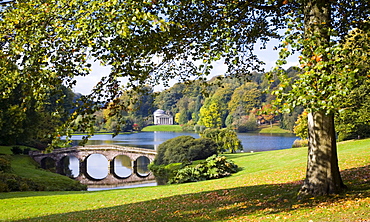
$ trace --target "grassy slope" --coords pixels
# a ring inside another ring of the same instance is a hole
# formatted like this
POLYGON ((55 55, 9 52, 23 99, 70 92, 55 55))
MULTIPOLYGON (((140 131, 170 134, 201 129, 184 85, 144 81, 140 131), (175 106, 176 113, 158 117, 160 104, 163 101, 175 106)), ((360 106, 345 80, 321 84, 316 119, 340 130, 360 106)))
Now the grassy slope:
POLYGON ((302 148, 255 153, 228 154, 243 170, 230 177, 216 180, 176 185, 93 192, 34 192, 0 193, 0 220, 23 220, 27 218, 37 221, 85 221, 197 221, 244 221, 248 220, 263 221, 282 219, 289 221, 331 221, 369 219, 370 195, 370 139, 343 143, 339 144, 339 158, 343 176, 350 189, 347 193, 326 198, 298 200, 296 194, 305 172, 307 150, 302 148))
POLYGON ((142 131, 178 131, 176 132, 182 131, 182 129, 180 125, 150 125, 152 126, 148 126, 142 129, 142 131))
MULTIPOLYGON (((37 184, 43 188, 43 190, 73 190, 77 189, 82 186, 74 180, 67 177, 44 170, 39 168, 37 163, 30 158, 29 156, 25 155, 11 155, 12 174, 13 173, 19 176, 31 179, 37 184)), ((12 152, 10 151, 11 147, 4 146, 0 146, 0 154, 11 154, 12 152)), ((0 192, 0 196, 2 195, 0 192)))
POLYGON ((259 133, 293 133, 288 130, 285 130, 276 125, 273 125, 272 127, 265 125, 264 125, 260 127, 259 133))

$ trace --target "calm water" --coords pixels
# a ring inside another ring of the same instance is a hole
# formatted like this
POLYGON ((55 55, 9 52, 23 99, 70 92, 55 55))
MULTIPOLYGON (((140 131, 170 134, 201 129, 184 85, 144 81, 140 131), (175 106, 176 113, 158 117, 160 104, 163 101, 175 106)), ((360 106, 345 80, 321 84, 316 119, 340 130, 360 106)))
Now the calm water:
MULTIPOLYGON (((139 132, 141 133, 125 134, 120 134, 113 138, 111 135, 103 134, 105 135, 95 135, 88 141, 87 145, 116 145, 142 148, 155 149, 162 143, 167 140, 182 135, 189 135, 199 139, 199 135, 194 133, 180 132, 139 132)), ((240 133, 237 137, 241 140, 244 149, 243 152, 254 152, 274 150, 291 148, 292 144, 297 137, 292 134, 264 134, 240 133)), ((108 173, 107 168, 102 166, 107 166, 108 164, 106 158, 100 154, 93 154, 88 158, 87 171, 92 177, 97 179, 106 177, 108 173)), ((114 160, 115 171, 119 177, 124 177, 129 176, 132 172, 132 167, 130 161, 125 159, 122 157, 114 160)), ((108 189, 115 189, 128 188, 140 186, 155 186, 157 183, 149 183, 147 184, 131 185, 112 188, 90 188, 87 190, 92 191, 108 189)), ((70 159, 66 166, 69 166, 70 172, 73 175, 77 176, 79 171, 74 159, 70 159)), ((77 145, 82 136, 77 136, 72 136, 73 144, 71 145, 77 145)))
MULTIPOLYGON (((199 134, 184 132, 139 132, 141 133, 125 134, 120 134, 113 138, 111 135, 95 135, 88 141, 87 145, 109 145, 107 144, 126 146, 144 148, 152 149, 156 149, 158 145, 169 139, 179 136, 184 135, 189 135, 195 138, 199 138, 199 134)), ((271 134, 241 133, 237 135, 241 141, 244 148, 244 152, 255 151, 253 152, 263 151, 283 149, 291 148, 292 145, 295 139, 298 139, 292 134, 271 134)), ((77 145, 78 142, 81 138, 81 136, 72 136, 73 145, 77 145)))

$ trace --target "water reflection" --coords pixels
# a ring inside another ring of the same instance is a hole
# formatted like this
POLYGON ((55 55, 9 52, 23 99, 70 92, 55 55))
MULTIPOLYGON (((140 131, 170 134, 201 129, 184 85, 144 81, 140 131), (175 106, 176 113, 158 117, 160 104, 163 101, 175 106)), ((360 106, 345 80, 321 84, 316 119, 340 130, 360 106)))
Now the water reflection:
POLYGON ((149 158, 145 157, 146 156, 143 156, 139 157, 136 161, 137 173, 138 175, 143 177, 148 176, 148 175, 150 172, 148 168, 148 166, 150 162, 149 158))
MULTIPOLYGON (((112 138, 112 135, 108 134, 103 134, 95 135, 89 139, 86 145, 116 145, 134 147, 152 149, 156 149, 159 145, 167 140, 178 136, 187 135, 193 136, 195 138, 199 138, 199 134, 184 132, 139 132, 141 133, 124 134, 120 134, 112 138)), ((72 139, 72 146, 77 146, 79 141, 81 141, 82 136, 78 135, 74 135, 71 139, 72 139)))
POLYGON ((80 167, 79 164, 79 160, 77 157, 73 156, 66 156, 61 160, 62 168, 62 174, 70 177, 75 178, 79 176, 80 167))
MULTIPOLYGON (((102 145, 109 144, 142 148, 155 149, 159 146, 158 145, 169 139, 179 136, 184 135, 189 135, 195 138, 199 138, 199 135, 195 133, 185 132, 139 132, 141 133, 124 134, 120 134, 113 138, 111 135, 105 134, 99 135, 95 135, 88 141, 87 145, 102 145)), ((238 136, 241 141, 244 148, 243 152, 258 151, 264 151, 271 150, 284 149, 291 148, 294 141, 297 137, 292 134, 270 134, 248 133, 238 133, 238 136)), ((80 140, 82 136, 71 136, 74 141, 73 145, 77 145, 80 140)))
POLYGON ((119 155, 114 158, 114 172, 118 177, 125 178, 129 177, 132 173, 132 167, 131 160, 128 156, 124 155, 119 155))
MULTIPOLYGON (((95 135, 88 141, 87 145, 117 145, 152 149, 156 149, 158 145, 172 138, 184 135, 189 135, 195 138, 199 138, 199 134, 184 132, 139 132, 141 133, 121 134, 113 138, 108 134, 95 135)), ((269 134, 247 133, 239 133, 238 136, 242 143, 245 152, 255 151, 253 152, 272 150, 292 148, 291 147, 296 137, 292 134, 269 134)), ((97 180, 104 179, 108 174, 108 161, 102 154, 91 154, 87 160, 87 172, 89 176, 97 180)), ((115 175, 122 178, 130 177, 134 170, 128 157, 123 156, 119 156, 115 158, 112 167, 115 175)), ((150 162, 148 158, 144 157, 140 157, 135 162, 136 167, 135 172, 138 176, 146 177, 149 173, 147 166, 150 162)), ((72 136, 73 144, 71 145, 78 145, 78 142, 81 141, 82 136, 72 136)), ((89 190, 113 189, 115 188, 89 188, 89 190)), ((116 189, 131 187, 131 186, 116 187, 116 189)), ((138 185, 142 187, 146 185, 138 185)), ((151 183, 150 185, 157 185, 151 183)))
POLYGON ((86 161, 87 167, 87 173, 91 178, 99 180, 100 179, 104 179, 108 174, 108 161, 104 155, 100 154, 90 154, 92 155, 88 156, 86 161))

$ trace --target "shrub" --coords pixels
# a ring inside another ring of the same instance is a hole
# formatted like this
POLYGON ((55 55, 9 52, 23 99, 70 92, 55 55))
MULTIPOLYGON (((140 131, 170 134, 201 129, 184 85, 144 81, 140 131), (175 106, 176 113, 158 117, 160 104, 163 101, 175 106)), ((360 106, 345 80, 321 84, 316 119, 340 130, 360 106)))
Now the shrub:
POLYGON ((237 130, 238 133, 244 133, 248 132, 247 126, 243 125, 239 125, 236 130, 237 130))
POLYGON ((8 187, 11 191, 19 191, 19 185, 18 180, 15 179, 16 177, 12 178, 8 178, 6 181, 6 183, 8 187))
POLYGON ((178 171, 175 177, 171 178, 170 177, 169 183, 171 184, 176 183, 180 183, 193 182, 202 181, 207 179, 205 170, 202 165, 198 164, 198 165, 194 167, 188 166, 178 171))
POLYGON ((207 128, 205 126, 201 125, 195 125, 194 127, 194 131, 197 133, 201 133, 207 128))
POLYGON ((237 172, 238 166, 234 164, 234 162, 230 160, 227 160, 225 156, 217 156, 216 155, 209 157, 206 161, 206 167, 208 170, 207 175, 208 173, 208 178, 211 179, 219 178, 228 176, 232 173, 233 173, 237 172))
POLYGON ((32 180, 25 178, 23 178, 14 174, 8 173, 0 173, 0 192, 19 191, 39 190, 37 186, 32 180))
POLYGON ((201 135, 202 138, 208 138, 212 140, 217 144, 219 153, 226 152, 224 151, 234 152, 238 150, 242 150, 243 148, 240 140, 237 135, 235 131, 230 129, 224 128, 226 129, 207 129, 202 132, 201 135))
POLYGON ((255 120, 251 121, 252 120, 247 120, 246 122, 242 124, 237 126, 237 132, 242 133, 244 133, 257 130, 258 128, 258 127, 255 120))
POLYGON ((11 150, 14 155, 18 155, 23 153, 23 150, 18 146, 13 146, 11 149, 11 150))
POLYGON ((188 141, 189 145, 188 156, 190 160, 200 160, 205 159, 217 153, 217 144, 213 141, 211 139, 205 138, 198 138, 200 139, 195 139, 191 141, 188 141))
POLYGON ((181 169, 184 166, 180 163, 175 163, 167 165, 155 165, 154 163, 150 163, 148 166, 148 169, 154 174, 156 181, 158 185, 166 185, 170 178, 171 178, 175 176, 177 172, 177 170, 181 169))
POLYGON ((293 143, 292 148, 304 147, 308 146, 308 140, 306 139, 296 139, 293 143))
POLYGON ((217 146, 214 142, 209 139, 205 139, 203 138, 199 139, 195 139, 190 136, 180 136, 169 140, 159 145, 156 157, 154 161, 155 165, 167 165, 171 163, 187 163, 194 160, 204 159, 212 155, 217 153, 217 146))
POLYGON ((9 192, 10 191, 6 183, 5 183, 1 181, 0 182, 0 192, 9 192))
POLYGON ((11 163, 9 159, 9 157, 5 156, 0 156, 0 172, 10 172, 11 170, 11 163))
POLYGON ((205 180, 212 179, 220 178, 228 176, 232 173, 237 172, 238 167, 231 160, 227 160, 224 156, 213 155, 209 157, 204 161, 194 166, 178 163, 166 165, 156 165, 153 163, 149 164, 148 168, 152 171, 156 179, 158 185, 163 185, 169 183, 171 184, 176 183, 181 183, 201 181, 205 180))
POLYGON ((183 131, 191 132, 195 130, 194 127, 194 122, 195 121, 191 120, 189 121, 185 124, 182 124, 181 127, 183 131))
POLYGON ((25 148, 23 151, 24 156, 25 155, 28 155, 31 150, 30 148, 25 148))
POLYGON ((170 178, 169 183, 178 183, 193 182, 205 180, 212 179, 220 178, 228 176, 232 173, 237 172, 238 167, 232 161, 228 160, 223 156, 213 155, 205 160, 205 161, 195 166, 187 166, 177 171, 177 173, 174 177, 170 178))

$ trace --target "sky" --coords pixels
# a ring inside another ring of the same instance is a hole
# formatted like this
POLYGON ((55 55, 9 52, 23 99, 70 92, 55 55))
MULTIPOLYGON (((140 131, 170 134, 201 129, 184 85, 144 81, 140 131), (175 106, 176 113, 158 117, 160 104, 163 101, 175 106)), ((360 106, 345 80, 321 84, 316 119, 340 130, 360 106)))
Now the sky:
MULTIPOLYGON (((110 72, 110 68, 107 66, 101 66, 99 62, 97 62, 92 64, 92 73, 85 77, 76 77, 77 83, 74 89, 74 93, 80 93, 85 95, 90 93, 95 84, 100 81, 101 77, 102 77, 110 72)), ((258 45, 256 45, 255 50, 255 54, 262 60, 267 64, 264 66, 265 71, 269 71, 275 66, 275 62, 278 58, 278 50, 273 50, 274 46, 278 46, 279 42, 275 40, 270 42, 264 50, 260 50, 258 45)), ((221 60, 213 63, 213 69, 209 78, 211 78, 215 76, 222 75, 226 72, 227 68, 223 61, 221 60)), ((298 64, 297 56, 292 56, 292 58, 288 59, 288 63, 282 68, 288 68, 292 66, 297 66, 298 64)), ((166 89, 160 85, 155 87, 154 86, 154 91, 160 91, 166 89)), ((170 81, 170 86, 179 81, 174 79, 170 81)))

